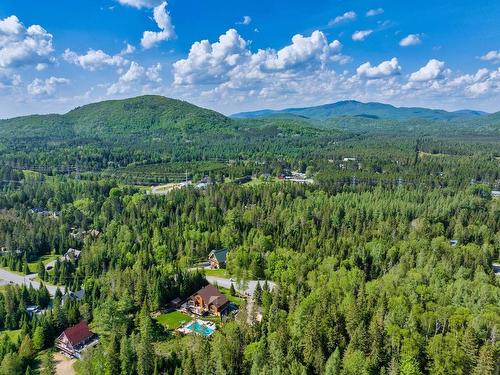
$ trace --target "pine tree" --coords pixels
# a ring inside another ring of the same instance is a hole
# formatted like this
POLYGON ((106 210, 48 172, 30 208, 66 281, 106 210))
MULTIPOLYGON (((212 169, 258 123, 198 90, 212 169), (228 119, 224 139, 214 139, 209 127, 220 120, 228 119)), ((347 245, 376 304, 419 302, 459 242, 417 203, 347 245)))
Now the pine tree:
POLYGON ((40 371, 40 375, 55 375, 56 373, 55 363, 54 361, 52 352, 47 352, 43 357, 41 366, 42 370, 40 371))
POLYGON ((137 371, 139 375, 149 375, 153 372, 154 358, 154 353, 152 343, 152 321, 147 309, 145 304, 141 312, 140 323, 140 337, 139 346, 137 350, 138 361, 137 362, 137 371))
POLYGON ((120 344, 116 334, 112 334, 109 340, 106 356, 106 375, 120 375, 120 344))
POLYGON ((475 375, 495 375, 495 348, 490 344, 486 344, 481 347, 478 362, 472 374, 475 375))
POLYGON ((235 296, 236 295, 236 291, 234 287, 234 283, 231 283, 230 288, 230 294, 231 296, 235 296))
POLYGON ((405 356, 401 359, 400 368, 400 375, 420 375, 421 373, 418 363, 416 359, 409 356, 405 356))
POLYGON ((41 260, 38 262, 37 269, 38 277, 43 281, 47 280, 46 279, 46 270, 44 265, 42 261, 41 260))
POLYGON ((24 262, 23 268, 23 272, 25 275, 29 275, 31 273, 28 262, 26 262, 28 261, 24 262))
POLYGON ((465 354, 465 360, 464 373, 471 373, 473 369, 477 362, 478 346, 477 341, 477 337, 475 331, 471 325, 469 325, 466 330, 464 335, 461 341, 461 346, 465 354))
POLYGON ((22 361, 28 361, 32 359, 35 354, 35 349, 32 341, 29 335, 25 335, 18 352, 20 357, 22 361))
POLYGON ((335 351, 331 354, 327 362, 326 361, 325 375, 340 375, 341 363, 340 352, 338 347, 336 347, 335 351))
POLYGON ((120 342, 120 370, 121 368, 120 375, 130 375, 135 373, 134 364, 134 354, 130 342, 130 338, 123 336, 120 342))
POLYGON ((261 282, 257 282, 256 288, 255 288, 253 296, 254 302, 259 305, 261 305, 262 301, 262 289, 260 283, 261 282))
POLYGON ((39 351, 45 349, 47 341, 47 332, 45 324, 43 320, 36 328, 34 332, 33 339, 33 344, 36 350, 39 351))

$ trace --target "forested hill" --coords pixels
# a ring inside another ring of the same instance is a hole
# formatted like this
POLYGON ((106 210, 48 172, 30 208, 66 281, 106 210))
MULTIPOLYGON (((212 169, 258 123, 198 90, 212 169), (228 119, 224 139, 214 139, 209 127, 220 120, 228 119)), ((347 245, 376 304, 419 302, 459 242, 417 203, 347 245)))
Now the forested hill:
POLYGON ((30 169, 41 165, 56 168, 76 168, 95 171, 112 166, 126 166, 132 163, 154 163, 173 160, 182 161, 246 158, 250 155, 274 155, 292 154, 298 157, 300 153, 318 150, 329 143, 339 131, 319 129, 306 119, 232 119, 214 111, 198 107, 183 101, 157 96, 142 96, 123 100, 104 101, 79 107, 65 114, 33 115, 0 121, 0 161, 8 165, 30 169))
POLYGON ((378 119, 409 119, 416 118, 430 120, 448 120, 480 117, 488 114, 480 111, 466 110, 462 110, 454 112, 449 112, 444 110, 415 107, 396 107, 386 104, 373 102, 369 103, 364 103, 352 100, 348 100, 319 106, 300 108, 291 108, 280 110, 264 110, 252 112, 235 113, 232 117, 237 118, 246 118, 267 117, 275 115, 296 115, 318 120, 341 116, 357 116, 378 119))
POLYGON ((183 132, 231 131, 233 127, 231 120, 219 113, 198 107, 183 101, 157 96, 143 96, 128 99, 105 101, 76 108, 65 115, 38 115, 22 117, 0 121, 0 135, 22 137, 51 135, 56 134, 62 137, 67 136, 96 137, 101 138, 110 135, 152 133, 164 130, 183 132))

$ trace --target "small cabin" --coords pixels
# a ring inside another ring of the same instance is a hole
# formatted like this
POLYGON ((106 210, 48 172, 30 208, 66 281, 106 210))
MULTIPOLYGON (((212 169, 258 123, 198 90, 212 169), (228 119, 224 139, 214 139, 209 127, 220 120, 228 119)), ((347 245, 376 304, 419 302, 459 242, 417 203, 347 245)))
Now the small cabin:
POLYGON ((213 250, 209 253, 208 260, 212 269, 216 269, 225 268, 226 264, 226 260, 228 251, 227 249, 220 249, 218 250, 213 250))

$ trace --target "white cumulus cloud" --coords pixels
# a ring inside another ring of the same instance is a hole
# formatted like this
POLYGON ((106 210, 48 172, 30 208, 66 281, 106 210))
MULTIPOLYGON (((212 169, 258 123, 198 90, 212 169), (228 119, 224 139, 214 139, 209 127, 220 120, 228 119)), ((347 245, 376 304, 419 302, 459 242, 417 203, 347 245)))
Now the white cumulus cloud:
MULTIPOLYGON (((16 74, 9 69, 4 69, 0 68, 0 89, 11 88, 17 86, 21 83, 21 78, 19 74, 16 74)), ((5 92, 0 92, 0 94, 7 93, 5 92)))
POLYGON ((401 70, 398 59, 395 57, 388 61, 384 61, 378 65, 372 66, 370 62, 367 62, 359 66, 356 71, 358 76, 362 78, 371 79, 387 78, 392 76, 399 75, 401 70))
POLYGON ((479 57, 484 61, 489 61, 495 63, 500 63, 500 50, 496 51, 497 50, 491 50, 483 56, 479 57))
POLYGON ((55 77, 51 77, 44 80, 37 78, 32 81, 27 87, 28 94, 33 97, 50 97, 54 95, 58 86, 67 84, 71 81, 65 78, 55 77))
POLYGON ((136 49, 134 46, 128 43, 127 43, 126 47, 120 52, 121 57, 122 56, 134 53, 136 49))
POLYGON ((152 8, 160 4, 162 0, 118 0, 119 3, 123 5, 134 7, 139 9, 142 8, 152 8))
POLYGON ((143 48, 147 49, 151 48, 158 43, 172 39, 175 35, 174 26, 173 26, 169 12, 167 10, 167 2, 165 1, 159 5, 155 7, 153 13, 153 17, 158 27, 161 31, 156 32, 154 31, 145 31, 141 40, 141 44, 143 48))
POLYGON ((236 23, 237 24, 244 25, 248 25, 252 22, 252 18, 250 16, 246 15, 247 16, 244 16, 242 20, 236 23))
POLYGON ((416 45, 421 44, 421 38, 419 34, 409 34, 409 35, 403 38, 399 43, 400 46, 405 47, 412 46, 416 45))
POLYGON ((370 30, 363 30, 357 31, 352 34, 352 40, 355 41, 364 41, 367 37, 373 33, 373 30, 369 29, 370 30))
POLYGON ((162 68, 161 64, 156 64, 148 68, 145 68, 136 62, 132 62, 128 70, 120 76, 117 82, 109 86, 107 90, 108 95, 125 94, 131 94, 137 92, 143 92, 153 90, 158 84, 162 82, 161 74, 162 68))
POLYGON ((357 17, 356 13, 353 11, 348 11, 341 15, 340 15, 329 21, 328 25, 331 26, 346 22, 355 20, 357 17))
POLYGON ((367 11, 366 15, 367 17, 371 17, 379 15, 384 13, 384 9, 382 8, 377 8, 375 9, 371 9, 367 11))
POLYGON ((259 50, 253 54, 248 48, 250 44, 239 35, 236 30, 231 29, 221 36, 217 42, 211 43, 207 40, 194 43, 186 59, 179 60, 173 64, 174 80, 175 85, 214 84, 226 84, 232 86, 240 86, 257 85, 273 76, 282 75, 292 75, 298 72, 321 68, 340 55, 342 44, 336 40, 329 43, 323 32, 315 30, 310 36, 297 35, 293 36, 291 44, 277 51, 273 49, 259 50))
POLYGON ((38 64, 47 64, 54 61, 50 56, 54 50, 52 43, 53 36, 39 25, 33 25, 26 28, 14 14, 0 21, 0 68, 14 68, 24 66, 35 66, 38 64))
POLYGON ((112 56, 107 54, 101 50, 97 50, 89 49, 85 55, 79 55, 75 52, 67 48, 63 54, 64 60, 72 64, 77 65, 87 70, 92 71, 102 68, 106 66, 113 66, 118 67, 126 65, 128 61, 119 55, 112 56))
POLYGON ((409 78, 409 81, 414 82, 424 82, 433 80, 441 78, 444 72, 444 67, 445 63, 441 61, 434 59, 430 59, 426 65, 422 67, 417 71, 412 73, 409 78))

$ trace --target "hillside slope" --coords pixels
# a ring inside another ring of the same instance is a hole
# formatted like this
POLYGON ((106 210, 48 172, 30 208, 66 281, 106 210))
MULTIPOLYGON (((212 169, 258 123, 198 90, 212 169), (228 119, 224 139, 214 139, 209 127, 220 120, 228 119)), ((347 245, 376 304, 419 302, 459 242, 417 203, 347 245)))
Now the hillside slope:
POLYGON ((338 134, 338 130, 327 130, 316 127, 309 120, 298 117, 289 119, 232 119, 214 111, 198 107, 183 101, 157 96, 141 96, 133 98, 100 102, 79 107, 65 114, 37 115, 0 120, 0 161, 15 166, 51 165, 56 166, 66 165, 91 170, 98 170, 112 166, 125 166, 131 163, 150 163, 166 161, 244 158, 257 155, 286 154, 296 155, 300 152, 315 150, 318 145, 326 145, 338 134))
POLYGON ((129 99, 105 101, 79 107, 63 115, 38 115, 14 118, 0 121, 0 135, 14 137, 57 136, 64 137, 71 136, 90 137, 104 139, 110 137, 157 133, 185 132, 194 133, 210 131, 216 131, 231 132, 233 128, 231 120, 219 113, 198 107, 183 101, 157 96, 141 96, 129 99))
POLYGON ((417 118, 431 120, 450 120, 454 119, 484 116, 485 113, 478 111, 463 110, 454 112, 448 112, 443 110, 422 108, 418 107, 396 107, 391 105, 380 103, 364 103, 352 100, 348 100, 319 106, 300 108, 291 108, 280 110, 264 110, 252 112, 244 112, 231 115, 235 118, 247 118, 266 117, 280 115, 292 115, 303 116, 312 119, 324 119, 341 116, 357 116, 375 119, 404 119, 417 118))

